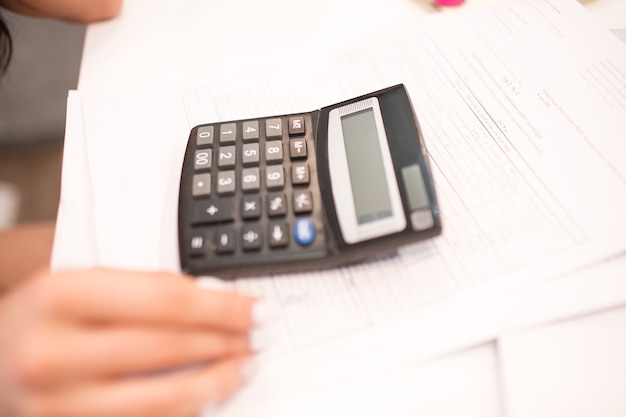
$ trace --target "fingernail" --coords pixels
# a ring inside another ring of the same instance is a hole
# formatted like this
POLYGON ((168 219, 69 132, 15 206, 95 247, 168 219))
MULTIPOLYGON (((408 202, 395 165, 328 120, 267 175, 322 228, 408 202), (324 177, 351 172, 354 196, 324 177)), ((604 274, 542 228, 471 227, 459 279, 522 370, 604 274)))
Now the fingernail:
POLYGON ((276 320, 278 315, 277 310, 274 305, 262 300, 260 300, 255 302, 252 308, 252 321, 255 326, 263 326, 276 320))
POLYGON ((258 327, 254 329, 250 332, 249 341, 249 347, 252 352, 258 352, 265 349, 273 343, 275 332, 272 331, 272 327, 265 326, 263 327, 258 327))
POLYGON ((249 358, 251 359, 247 359, 241 364, 240 369, 241 374, 244 381, 248 381, 253 378, 256 373, 257 373, 258 365, 257 361, 253 358, 249 358))
POLYGON ((203 277, 199 277, 196 281, 196 286, 201 289, 219 291, 223 291, 228 289, 224 281, 214 277, 205 276, 203 277))

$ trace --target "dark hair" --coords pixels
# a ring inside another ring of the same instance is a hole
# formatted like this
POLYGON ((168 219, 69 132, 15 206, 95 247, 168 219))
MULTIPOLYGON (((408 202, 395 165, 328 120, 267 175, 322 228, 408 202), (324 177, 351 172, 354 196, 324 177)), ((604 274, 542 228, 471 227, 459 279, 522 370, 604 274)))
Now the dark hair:
POLYGON ((10 62, 12 54, 13 49, 13 45, 9 30, 5 22, 0 14, 0 75, 5 72, 10 62))

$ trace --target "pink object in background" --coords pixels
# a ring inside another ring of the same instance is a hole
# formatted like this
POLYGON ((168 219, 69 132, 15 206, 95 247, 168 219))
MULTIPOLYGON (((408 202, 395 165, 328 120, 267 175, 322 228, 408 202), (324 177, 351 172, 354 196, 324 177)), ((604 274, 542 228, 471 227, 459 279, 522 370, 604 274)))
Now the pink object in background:
POLYGON ((456 6, 461 4, 466 0, 433 0, 434 3, 443 6, 456 6))

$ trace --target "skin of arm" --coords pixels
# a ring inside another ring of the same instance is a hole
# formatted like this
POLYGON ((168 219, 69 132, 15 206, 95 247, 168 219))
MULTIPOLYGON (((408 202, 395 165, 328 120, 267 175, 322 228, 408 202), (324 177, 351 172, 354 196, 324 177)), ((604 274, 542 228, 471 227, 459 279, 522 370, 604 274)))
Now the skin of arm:
POLYGON ((0 296, 19 281, 40 269, 48 268, 54 236, 54 224, 50 222, 24 225, 0 232, 0 296))
POLYGON ((17 13, 33 17, 39 17, 54 18, 77 23, 86 23, 109 19, 117 15, 121 8, 123 0, 0 0, 0 6, 4 7, 17 13))

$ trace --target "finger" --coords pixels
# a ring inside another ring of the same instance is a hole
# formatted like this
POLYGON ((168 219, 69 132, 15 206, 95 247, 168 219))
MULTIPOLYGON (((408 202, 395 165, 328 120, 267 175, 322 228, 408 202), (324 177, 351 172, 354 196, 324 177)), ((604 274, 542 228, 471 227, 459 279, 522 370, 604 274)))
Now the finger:
POLYGON ((193 279, 184 276, 166 273, 150 273, 97 269, 83 272, 69 272, 52 275, 46 280, 41 280, 37 290, 37 297, 43 308, 68 317, 77 317, 88 321, 109 323, 116 322, 184 326, 205 326, 232 331, 244 331, 250 329, 257 321, 261 321, 264 309, 254 298, 230 292, 205 291, 197 288, 193 279))
POLYGON ((65 326, 62 332, 53 327, 23 348, 14 362, 20 379, 24 385, 35 387, 47 387, 81 380, 98 379, 134 374, 147 374, 203 362, 208 362, 235 355, 250 354, 261 349, 268 339, 259 328, 250 338, 248 334, 236 334, 196 330, 184 331, 149 328, 112 328, 89 330, 77 327, 72 329, 65 326))
POLYGON ((41 393, 23 404, 24 414, 51 417, 117 417, 121 416, 146 417, 185 417, 197 415, 203 406, 220 402, 244 384, 247 378, 249 366, 245 358, 236 358, 197 368, 149 377, 104 382, 91 385, 41 393))

